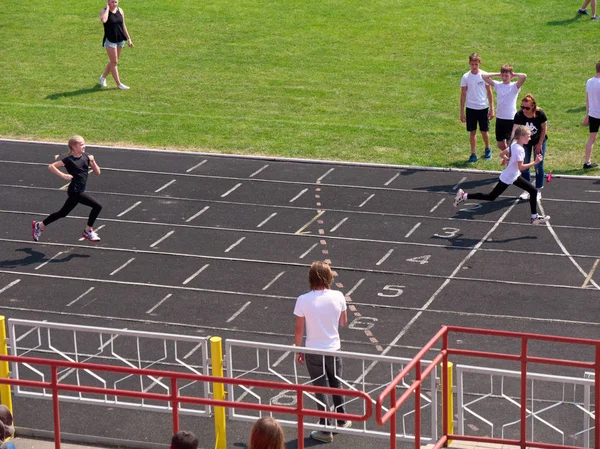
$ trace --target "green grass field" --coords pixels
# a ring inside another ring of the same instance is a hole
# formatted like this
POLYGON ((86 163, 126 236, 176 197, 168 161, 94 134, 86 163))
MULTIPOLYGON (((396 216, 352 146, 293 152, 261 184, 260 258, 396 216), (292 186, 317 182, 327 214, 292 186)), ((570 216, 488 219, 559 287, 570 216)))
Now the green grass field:
MULTIPOLYGON (((597 40, 600 24, 575 14, 580 2, 541 0, 486 2, 471 0, 436 0, 425 2, 399 0, 124 0, 120 3, 136 48, 125 48, 119 65, 122 81, 132 87, 130 91, 118 91, 109 77, 109 89, 100 89, 96 82, 108 59, 101 45, 102 27, 97 15, 104 4, 87 0, 23 0, 5 7, 0 22, 1 57, 0 84, 0 136, 10 138, 64 141, 73 133, 81 134, 91 143, 208 151, 418 165, 463 167, 469 154, 468 136, 459 120, 460 77, 468 70, 468 55, 477 50, 483 57, 483 70, 496 71, 505 62, 530 76, 521 93, 532 92, 549 117, 548 169, 558 173, 580 174, 587 131, 581 124, 585 113, 585 81, 594 74, 597 40)), ((474 164, 481 169, 498 169, 498 160, 474 164)))

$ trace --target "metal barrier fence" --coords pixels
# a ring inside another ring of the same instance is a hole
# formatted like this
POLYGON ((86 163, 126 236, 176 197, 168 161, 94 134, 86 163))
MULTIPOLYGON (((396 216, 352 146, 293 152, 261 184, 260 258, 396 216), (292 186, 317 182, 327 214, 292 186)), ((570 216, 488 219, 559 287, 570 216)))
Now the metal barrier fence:
MULTIPOLYGON (((510 332, 450 326, 444 326, 423 348, 411 362, 407 364, 394 380, 379 396, 376 403, 376 421, 380 425, 390 422, 391 433, 390 438, 390 449, 396 449, 396 440, 393 436, 395 432, 395 414, 414 393, 416 417, 415 424, 415 449, 420 449, 421 444, 420 435, 421 418, 420 413, 420 402, 423 380, 437 364, 442 364, 442 435, 432 448, 438 449, 449 444, 451 440, 513 445, 519 446, 523 449, 528 447, 552 449, 577 447, 533 441, 528 438, 527 427, 528 412, 533 417, 528 406, 528 364, 550 365, 590 370, 594 372, 593 396, 596 402, 600 396, 600 340, 594 340, 510 332), (518 382, 519 397, 515 404, 518 411, 518 419, 514 422, 519 424, 518 439, 508 439, 491 437, 453 434, 449 430, 450 424, 447 412, 451 394, 448 387, 448 359, 450 355, 464 357, 474 357, 516 362, 520 367, 518 382), (519 345, 520 352, 516 354, 460 349, 449 346, 449 334, 462 334, 495 337, 509 339, 519 345), (530 342, 558 343, 568 345, 577 345, 590 347, 593 351, 593 361, 579 361, 533 356, 528 354, 530 342), (414 371, 415 380, 400 398, 396 398, 396 386, 406 381, 405 377, 414 371), (423 357, 431 350, 439 352, 430 365, 423 369, 423 357), (386 412, 383 405, 386 400, 390 400, 390 407, 386 412)), ((600 448, 600 415, 594 407, 593 420, 593 447, 600 448)))
MULTIPOLYGON (((269 377, 291 385, 306 385, 312 383, 305 366, 299 365, 295 362, 295 357, 298 352, 328 356, 334 356, 342 360, 343 372, 338 378, 344 389, 352 391, 363 391, 373 398, 389 384, 411 359, 338 351, 323 351, 309 350, 303 347, 236 340, 227 340, 225 344, 227 377, 238 379, 261 378, 269 377)), ((428 431, 421 435, 421 440, 425 442, 437 442, 437 431, 439 427, 436 378, 436 370, 434 366, 427 380, 427 386, 421 393, 421 416, 427 411, 428 431)), ((264 391, 260 395, 251 387, 229 385, 228 396, 231 401, 252 400, 256 403, 295 406, 296 397, 291 388, 287 391, 273 392, 264 391)), ((383 438, 390 438, 389 430, 378 426, 372 419, 347 429, 320 425, 316 423, 305 423, 305 427, 311 429, 327 429, 335 432, 383 438)), ((402 441, 413 441, 416 437, 410 432, 416 413, 412 407, 408 406, 399 415, 400 423, 397 427, 396 438, 402 441)), ((229 418, 244 421, 255 421, 260 415, 244 413, 234 409, 229 409, 229 418)), ((364 412, 355 401, 350 400, 344 404, 346 409, 355 412, 364 412)), ((283 425, 295 427, 297 423, 288 417, 277 417, 283 425)), ((315 408, 320 403, 314 395, 307 395, 306 403, 315 408)), ((398 387, 403 390, 409 387, 406 382, 398 387)))

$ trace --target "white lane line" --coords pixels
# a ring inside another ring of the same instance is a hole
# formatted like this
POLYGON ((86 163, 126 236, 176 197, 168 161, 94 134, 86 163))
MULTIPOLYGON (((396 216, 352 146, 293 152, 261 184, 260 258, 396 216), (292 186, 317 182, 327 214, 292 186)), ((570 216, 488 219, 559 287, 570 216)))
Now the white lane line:
POLYGON ((207 162, 207 160, 203 160, 203 161, 186 170, 186 173, 188 173, 201 166, 207 162))
POLYGON ((226 253, 230 251, 244 240, 247 237, 242 237, 234 243, 224 251, 226 253))
POLYGON ((394 250, 395 249, 391 249, 375 264, 378 266, 382 264, 390 256, 394 250))
POLYGON ((346 296, 351 297, 351 296, 358 287, 364 282, 365 278, 361 278, 346 294, 346 296))
POLYGON ((358 206, 360 208, 361 208, 370 200, 375 196, 375 194, 371 194, 365 201, 358 206))
POLYGON ((251 178, 255 176, 264 170, 269 167, 269 164, 267 164, 265 165, 253 173, 249 176, 251 178))
POLYGON ((453 191, 457 190, 460 185, 465 181, 466 181, 467 177, 463 177, 452 189, 453 191))
POLYGON ((167 295, 154 306, 146 312, 146 314, 150 314, 161 305, 168 299, 173 295, 170 293, 167 295))
POLYGON ((445 200, 445 198, 443 198, 429 211, 430 213, 435 211, 445 200))
POLYGON ((322 181, 325 177, 335 170, 335 168, 332 168, 330 169, 320 177, 317 179, 317 183, 318 182, 322 181))
POLYGON ((600 258, 594 262, 594 263, 583 284, 582 283, 582 288, 586 288, 594 273, 597 267, 600 262, 600 258))
POLYGON ((61 251, 59 252, 51 258, 45 262, 44 262, 36 267, 35 270, 39 270, 40 269, 47 264, 65 252, 61 251))
MULTIPOLYGON (((98 231, 105 227, 105 225, 101 225, 96 228, 94 228, 96 232, 97 231, 98 231)), ((79 238, 79 241, 82 241, 87 240, 83 237, 79 238)))
POLYGON ((272 214, 256 226, 259 228, 261 227, 278 214, 276 213, 272 213, 272 214))
POLYGON ((128 265, 135 260, 135 258, 131 258, 121 266, 116 269, 112 272, 111 271, 110 276, 112 276, 117 273, 128 265))
POLYGON ((227 196, 238 188, 243 184, 241 183, 237 183, 236 185, 229 190, 223 194, 222 193, 221 198, 223 198, 227 196))
POLYGON ((96 288, 94 287, 92 287, 90 288, 78 297, 66 305, 68 307, 72 306, 75 303, 88 294, 96 288))
POLYGON ((308 222, 295 232, 294 234, 300 234, 309 226, 316 220, 326 212, 325 210, 321 210, 308 222))
MULTIPOLYGON (((546 222, 546 226, 549 231, 562 251, 568 258, 580 273, 585 277, 586 279, 588 275, 568 251, 554 230, 550 222, 546 222)), ((542 204, 539 200, 538 204, 541 214, 545 215, 544 209, 542 204)), ((600 286, 594 280, 590 280, 591 283, 595 288, 600 290, 600 286)))
POLYGON ((272 365, 273 368, 277 367, 282 361, 284 361, 291 352, 292 351, 286 351, 280 358, 275 361, 272 365))
POLYGON ((346 217, 344 218, 332 228, 331 228, 329 232, 335 232, 344 222, 348 220, 349 217, 346 217))
POLYGON ((20 282, 20 279, 18 279, 10 283, 1 289, 0 290, 0 294, 12 287, 20 282))
POLYGON ((154 193, 157 193, 165 189, 171 185, 176 182, 176 179, 173 179, 155 191, 154 193))
POLYGON ((207 210, 208 210, 210 206, 205 206, 204 208, 186 220, 186 222, 190 222, 202 214, 207 210))
POLYGON ((318 242, 313 245, 306 251, 301 255, 300 254, 299 258, 302 259, 310 253, 313 249, 319 245, 319 242, 318 242))
POLYGON ((188 359, 190 357, 199 349, 204 345, 202 344, 204 343, 200 342, 186 354, 183 357, 184 360, 188 359))
POLYGON ((172 235, 175 231, 169 231, 168 233, 152 244, 149 246, 153 248, 172 235))
POLYGON ((226 323, 229 323, 239 316, 251 303, 251 301, 248 301, 237 311, 229 318, 226 321, 226 323))
POLYGON ((391 179, 389 179, 385 184, 384 182, 384 186, 388 186, 390 184, 396 179, 399 177, 400 173, 395 174, 391 179))
POLYGON ((187 284, 201 273, 210 265, 208 264, 206 264, 202 267, 192 275, 186 279, 183 283, 183 285, 185 285, 187 284))
POLYGON ((421 224, 421 222, 419 222, 406 234, 404 238, 409 238, 412 234, 421 224))
POLYGON ((141 201, 138 201, 130 207, 119 214, 118 213, 117 217, 121 217, 129 212, 142 203, 141 201))
POLYGON ((283 271, 278 274, 267 284, 262 288, 262 291, 264 291, 271 287, 285 272, 286 271, 283 271))
POLYGON ((308 191, 308 188, 306 188, 304 189, 294 197, 290 200, 289 199, 289 203, 291 203, 298 199, 301 196, 308 191))

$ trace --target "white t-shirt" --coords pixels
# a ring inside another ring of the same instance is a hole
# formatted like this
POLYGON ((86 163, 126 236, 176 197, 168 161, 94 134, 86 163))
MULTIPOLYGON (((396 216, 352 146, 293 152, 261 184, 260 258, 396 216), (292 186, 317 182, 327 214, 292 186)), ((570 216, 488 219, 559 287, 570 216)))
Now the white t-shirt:
POLYGON ((588 97, 589 111, 589 116, 600 119, 600 78, 593 77, 589 79, 586 83, 586 92, 588 97))
POLYGON ((487 73, 479 69, 479 73, 475 75, 470 71, 464 74, 461 80, 460 87, 467 87, 466 94, 466 107, 471 109, 480 110, 488 108, 489 106, 486 90, 486 84, 481 75, 487 73))
POLYGON ((497 93, 496 118, 507 120, 513 120, 517 111, 516 106, 517 97, 520 90, 517 86, 517 82, 511 82, 507 84, 494 80, 494 88, 497 93))
POLYGON ((294 315, 305 318, 306 336, 306 342, 305 346, 312 349, 333 350, 338 350, 341 346, 338 329, 340 316, 347 309, 345 297, 341 292, 328 289, 324 290, 313 290, 298 297, 294 309, 294 315))
POLYGON ((510 146, 511 156, 506 168, 501 172, 499 179, 504 183, 509 185, 513 184, 516 179, 520 176, 520 172, 518 166, 518 161, 524 161, 525 153, 524 148, 516 142, 510 146))

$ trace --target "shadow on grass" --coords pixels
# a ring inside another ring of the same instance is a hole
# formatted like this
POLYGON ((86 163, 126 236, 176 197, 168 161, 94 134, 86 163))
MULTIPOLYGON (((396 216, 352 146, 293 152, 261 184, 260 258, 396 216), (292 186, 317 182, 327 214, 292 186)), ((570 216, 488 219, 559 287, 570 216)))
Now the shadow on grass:
MULTIPOLYGON (((26 256, 14 259, 0 261, 0 268, 13 268, 22 267, 45 262, 50 260, 44 253, 37 251, 32 248, 21 248, 14 251, 28 254, 26 256)), ((75 258, 86 258, 91 257, 88 255, 70 254, 60 258, 56 258, 51 261, 51 263, 61 263, 68 262, 75 258)))
POLYGON ((560 26, 567 25, 588 16, 576 13, 574 17, 567 19, 547 22, 547 25, 554 26, 560 26))
POLYGON ((56 100, 61 98, 65 98, 100 92, 113 90, 115 89, 111 89, 103 88, 98 84, 93 87, 85 89, 81 89, 74 91, 57 93, 49 95, 45 98, 48 100, 56 100))
POLYGON ((569 113, 580 113, 585 111, 586 109, 586 107, 584 106, 580 106, 582 107, 567 109, 566 112, 569 113))

